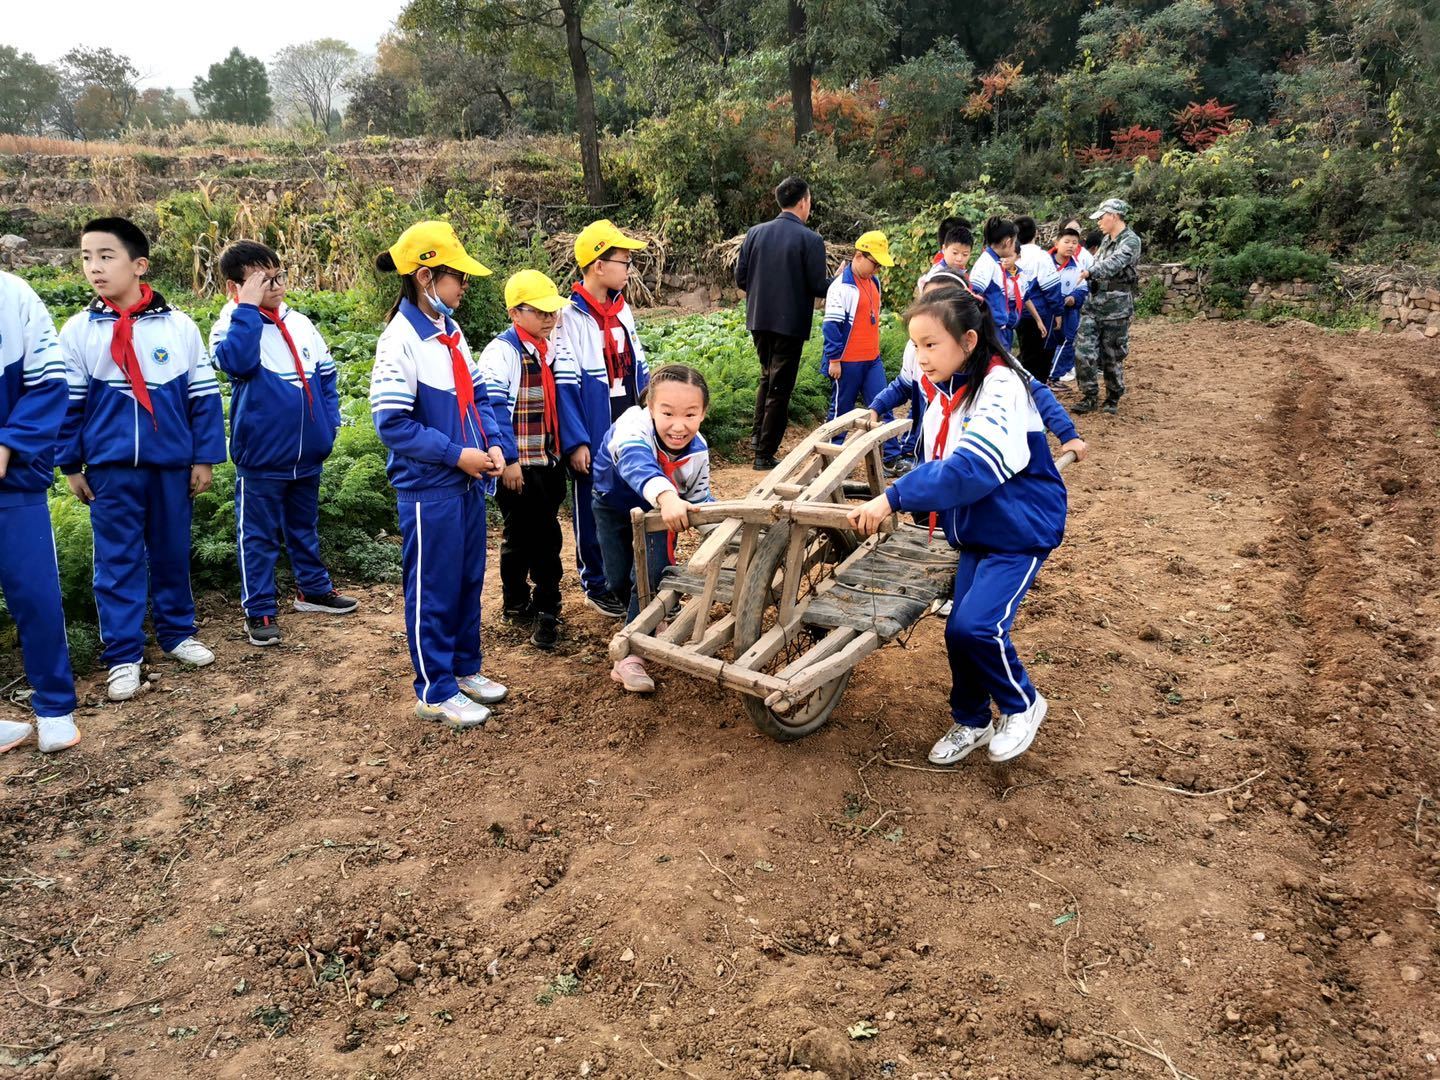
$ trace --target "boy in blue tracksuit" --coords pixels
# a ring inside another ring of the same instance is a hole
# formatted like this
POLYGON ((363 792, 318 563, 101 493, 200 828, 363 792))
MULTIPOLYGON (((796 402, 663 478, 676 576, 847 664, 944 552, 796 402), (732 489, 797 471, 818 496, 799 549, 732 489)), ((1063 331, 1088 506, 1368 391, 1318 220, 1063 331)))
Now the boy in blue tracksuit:
MULTIPOLYGON (((39 749, 50 753, 75 744, 81 738, 73 719, 76 698, 69 660, 56 555, 46 495, 53 480, 54 447, 66 413, 68 397, 66 371, 50 314, 32 288, 18 277, 0 271, 0 591, 18 630, 24 671, 34 692, 30 701, 37 717, 39 749)), ((0 718, 0 754, 26 741, 35 732, 30 722, 0 718)))
POLYGON ((971 290, 985 302, 989 310, 1001 344, 1009 351, 1013 351, 1014 331, 1019 319, 1019 310, 1014 301, 1014 289, 1004 268, 1003 260, 1017 256, 1016 236, 1018 231, 1014 221, 1002 218, 990 218, 984 225, 985 247, 971 269, 969 279, 971 290))
POLYGON ((1075 367, 1074 345, 1082 310, 1088 295, 1088 284, 1080 275, 1082 268, 1076 256, 1081 247, 1081 238, 1078 228, 1066 227, 1049 253, 1061 280, 1061 304, 1050 336, 1053 358, 1050 378, 1052 382, 1059 382, 1075 367))
POLYGON ((232 381, 230 450, 237 472, 235 489, 238 553, 246 633, 251 645, 270 646, 282 640, 276 619, 275 567, 283 534, 297 587, 294 610, 349 614, 359 605, 336 591, 319 553, 318 502, 322 467, 331 450, 340 419, 335 365, 320 334, 306 316, 284 305, 285 279, 276 253, 254 240, 232 243, 221 255, 220 266, 229 299, 211 330, 210 344, 215 363, 232 381))
POLYGON ((144 649, 147 594, 158 644, 169 657, 197 667, 212 663, 215 655, 195 638, 195 608, 190 586, 191 500, 210 486, 213 466, 226 458, 223 409, 217 380, 203 338, 191 318, 173 309, 141 279, 148 268, 148 240, 137 226, 123 218, 100 218, 85 225, 81 237, 82 264, 97 298, 64 325, 59 337, 69 385, 69 405, 58 443, 57 462, 75 495, 90 506, 94 546, 94 590, 110 700, 126 700, 138 692, 144 649))
MULTIPOLYGON (((832 391, 826 419, 831 420, 875 398, 887 385, 880 347, 880 324, 882 292, 876 275, 880 269, 895 266, 884 233, 871 230, 857 239, 855 255, 833 280, 827 293, 822 325, 823 340, 820 361, 820 371, 832 380, 832 391)), ((886 440, 882 451, 887 467, 894 468, 900 460, 902 452, 899 439, 886 440)), ((884 415, 886 422, 894 418, 890 414, 884 415)), ((843 442, 843 434, 833 441, 843 442)))
POLYGON ((375 261, 379 271, 401 274, 402 292, 377 343, 369 397, 377 434, 390 452, 386 472, 396 492, 401 532, 407 638, 415 672, 416 716, 460 730, 482 726, 491 715, 488 706, 505 698, 507 688, 481 674, 481 597, 486 561, 486 497, 505 464, 489 394, 462 333, 451 318, 461 302, 470 276, 487 276, 491 271, 467 254, 448 222, 428 221, 413 225, 375 261))
POLYGON ((570 430, 581 432, 584 442, 567 455, 573 486, 572 510, 578 568, 586 604, 608 618, 623 619, 626 606, 608 590, 593 512, 591 465, 612 423, 639 401, 649 382, 649 371, 632 312, 624 296, 634 252, 645 249, 645 242, 625 234, 607 219, 588 224, 575 239, 574 254, 583 279, 572 291, 571 304, 554 331, 555 375, 562 423, 570 430))

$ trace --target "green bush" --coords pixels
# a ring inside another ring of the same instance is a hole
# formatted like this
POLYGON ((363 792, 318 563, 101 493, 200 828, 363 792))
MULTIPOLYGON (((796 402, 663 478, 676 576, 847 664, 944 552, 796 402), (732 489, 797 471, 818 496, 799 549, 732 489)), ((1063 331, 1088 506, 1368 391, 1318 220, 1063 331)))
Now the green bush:
POLYGON ((1140 317, 1152 317, 1161 314, 1166 295, 1166 288, 1163 279, 1157 277, 1149 281, 1141 291, 1135 302, 1135 314, 1140 317))
POLYGON ((1213 305, 1232 308, 1242 307, 1249 284, 1257 281, 1278 282, 1297 280, 1312 282, 1325 281, 1329 270, 1329 258, 1296 248, 1263 243, 1249 243, 1236 254, 1216 258, 1209 263, 1209 280, 1206 286, 1207 300, 1213 305))

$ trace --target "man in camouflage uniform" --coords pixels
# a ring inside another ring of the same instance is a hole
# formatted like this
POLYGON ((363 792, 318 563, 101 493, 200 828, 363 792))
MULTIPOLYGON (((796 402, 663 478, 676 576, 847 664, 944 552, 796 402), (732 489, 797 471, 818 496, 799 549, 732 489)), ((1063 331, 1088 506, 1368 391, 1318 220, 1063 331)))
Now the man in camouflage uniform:
POLYGON ((1089 282, 1089 296, 1084 305, 1075 346, 1077 381, 1083 395, 1082 401, 1073 409, 1074 413, 1089 413, 1099 407, 1097 365, 1103 373, 1107 392, 1102 411, 1112 415, 1118 413, 1118 403, 1125 390, 1123 364, 1128 353, 1130 324, 1134 311, 1134 293, 1138 280, 1141 240, 1126 224, 1130 209, 1124 199, 1112 198, 1104 201, 1098 210, 1090 216, 1105 235, 1091 267, 1079 275, 1089 282))

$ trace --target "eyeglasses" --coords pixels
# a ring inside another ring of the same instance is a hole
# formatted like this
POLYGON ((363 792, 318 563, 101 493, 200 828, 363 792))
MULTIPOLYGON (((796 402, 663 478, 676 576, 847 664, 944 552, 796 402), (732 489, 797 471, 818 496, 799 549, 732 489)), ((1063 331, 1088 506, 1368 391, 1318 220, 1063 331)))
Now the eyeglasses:
POLYGON ((625 266, 627 269, 633 266, 633 260, 625 259, 604 259, 603 258, 595 261, 625 266))
POLYGON ((534 315, 541 319, 553 319, 558 316, 558 312, 547 312, 531 306, 522 304, 523 305, 517 305, 516 310, 522 313, 534 315))
POLYGON ((267 277, 266 282, 267 288, 276 288, 285 286, 288 279, 287 273, 282 270, 274 274, 267 277))
POLYGON ((432 273, 437 276, 447 276, 455 278, 462 286, 468 286, 469 275, 465 273, 454 270, 448 267, 433 268, 432 273))

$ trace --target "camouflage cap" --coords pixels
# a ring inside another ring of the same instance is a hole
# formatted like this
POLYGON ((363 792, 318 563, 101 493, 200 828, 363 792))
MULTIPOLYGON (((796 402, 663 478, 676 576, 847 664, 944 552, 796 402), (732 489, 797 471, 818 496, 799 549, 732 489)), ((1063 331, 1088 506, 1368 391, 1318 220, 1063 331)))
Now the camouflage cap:
POLYGON ((1106 213, 1115 213, 1127 221, 1130 214, 1130 208, 1127 202, 1119 198, 1110 198, 1105 200, 1095 212, 1090 215, 1090 220, 1097 220, 1106 213))

